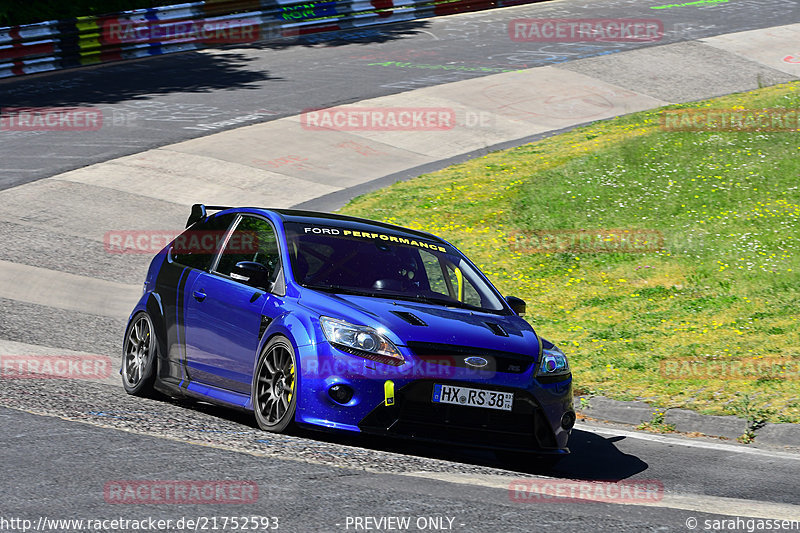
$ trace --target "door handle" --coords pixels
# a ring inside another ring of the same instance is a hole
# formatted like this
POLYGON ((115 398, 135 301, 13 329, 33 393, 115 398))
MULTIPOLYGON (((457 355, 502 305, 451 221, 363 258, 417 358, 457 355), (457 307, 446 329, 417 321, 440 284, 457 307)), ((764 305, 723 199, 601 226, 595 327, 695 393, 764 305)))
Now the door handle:
POLYGON ((206 299, 207 295, 202 289, 198 291, 193 291, 193 296, 196 300, 201 302, 206 299))

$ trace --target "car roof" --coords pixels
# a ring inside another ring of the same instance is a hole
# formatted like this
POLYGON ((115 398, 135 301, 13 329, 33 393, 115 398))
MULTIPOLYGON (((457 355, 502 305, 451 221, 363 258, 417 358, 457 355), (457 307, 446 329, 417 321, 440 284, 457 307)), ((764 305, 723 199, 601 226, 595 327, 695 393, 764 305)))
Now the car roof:
POLYGON ((285 222, 334 226, 357 231, 372 230, 378 228, 443 244, 450 244, 441 238, 429 233, 395 225, 362 218, 331 213, 300 210, 284 209, 250 208, 254 210, 274 213, 285 222))

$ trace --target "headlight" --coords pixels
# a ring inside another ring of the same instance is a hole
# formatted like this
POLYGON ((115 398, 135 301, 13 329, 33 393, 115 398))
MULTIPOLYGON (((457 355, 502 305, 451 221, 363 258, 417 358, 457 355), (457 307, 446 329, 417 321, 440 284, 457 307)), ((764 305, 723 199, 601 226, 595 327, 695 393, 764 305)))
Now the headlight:
POLYGON ((536 373, 537 377, 558 376, 568 374, 570 370, 567 358, 563 352, 554 345, 544 339, 540 339, 543 346, 542 358, 536 373))
POLYGON ((319 320, 328 342, 348 353, 388 364, 399 365, 404 364, 404 358, 392 342, 372 327, 355 325, 338 319, 322 316, 319 320))

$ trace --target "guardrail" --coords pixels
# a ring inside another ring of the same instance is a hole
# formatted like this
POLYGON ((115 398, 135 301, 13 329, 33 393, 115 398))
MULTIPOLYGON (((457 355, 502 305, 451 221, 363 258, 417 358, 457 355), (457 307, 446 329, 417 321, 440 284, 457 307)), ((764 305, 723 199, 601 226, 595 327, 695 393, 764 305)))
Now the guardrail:
POLYGON ((105 15, 0 28, 0 78, 198 49, 227 44, 286 39, 315 33, 353 29, 507 6, 533 3, 540 0, 371 0, 305 2, 286 0, 205 0, 197 2, 145 9, 132 10, 105 15))

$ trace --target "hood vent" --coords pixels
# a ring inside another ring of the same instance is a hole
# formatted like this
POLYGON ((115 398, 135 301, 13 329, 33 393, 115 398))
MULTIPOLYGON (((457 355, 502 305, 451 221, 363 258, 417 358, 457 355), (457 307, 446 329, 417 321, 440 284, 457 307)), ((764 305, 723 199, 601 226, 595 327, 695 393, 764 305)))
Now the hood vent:
POLYGON ((491 329, 493 333, 499 336, 502 336, 507 337, 510 335, 498 324, 497 324, 489 322, 485 322, 486 325, 491 329))
POLYGON ((410 324, 417 326, 422 326, 426 327, 429 325, 411 312, 397 311, 392 311, 392 313, 396 315, 402 319, 410 324))

